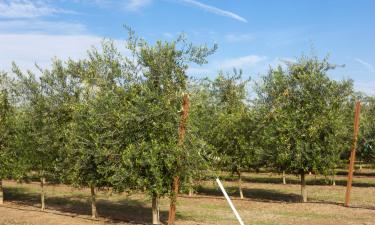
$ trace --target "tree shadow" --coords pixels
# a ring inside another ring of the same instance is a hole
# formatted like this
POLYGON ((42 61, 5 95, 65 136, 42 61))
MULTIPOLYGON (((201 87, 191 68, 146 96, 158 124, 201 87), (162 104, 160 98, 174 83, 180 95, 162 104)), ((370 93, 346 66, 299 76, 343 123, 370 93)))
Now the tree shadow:
MULTIPOLYGON (((238 188, 234 187, 225 187, 228 194, 233 199, 247 201, 252 201, 272 203, 272 202, 277 203, 300 203, 301 199, 300 195, 295 194, 291 193, 284 193, 274 190, 263 189, 255 188, 253 189, 243 188, 244 199, 239 199, 239 193, 238 188)), ((224 196, 219 188, 211 187, 209 188, 200 186, 197 190, 199 194, 193 197, 187 197, 190 198, 207 198, 224 199, 224 196)), ((338 202, 319 200, 310 199, 304 204, 327 204, 345 207, 343 203, 338 202)), ((375 210, 375 206, 367 205, 350 205, 349 208, 367 209, 371 210, 375 210)))
POLYGON ((325 204, 334 205, 344 207, 356 209, 362 209, 375 210, 375 206, 367 205, 350 205, 347 207, 344 203, 338 202, 328 201, 322 200, 318 201, 314 200, 311 200, 306 203, 325 204))
MULTIPOLYGON (((282 177, 254 177, 249 176, 245 177, 241 177, 243 182, 254 183, 278 184, 282 184, 282 177)), ((325 186, 331 186, 332 184, 331 180, 327 178, 327 179, 321 177, 317 178, 312 177, 306 180, 306 184, 314 186, 314 185, 325 186)), ((354 187, 375 187, 375 183, 360 182, 355 180, 355 176, 352 185, 354 187)), ((293 179, 287 178, 287 184, 291 184, 298 185, 300 184, 300 180, 295 178, 296 179, 293 179)), ((346 186, 347 184, 347 180, 337 179, 335 182, 337 186, 346 186)), ((230 178, 226 177, 226 178, 222 180, 229 181, 238 181, 234 178, 230 178)))
MULTIPOLYGON (((122 222, 140 224, 151 223, 151 207, 146 206, 142 201, 131 199, 126 199, 114 201, 99 199, 97 202, 97 208, 100 218, 106 219, 116 223, 117 222, 122 222)), ((88 196, 80 195, 71 196, 67 195, 59 197, 46 195, 46 208, 52 210, 64 213, 59 215, 75 216, 79 217, 82 216, 88 218, 91 216, 91 205, 88 196)), ((23 205, 32 206, 38 208, 40 207, 40 195, 35 193, 28 192, 26 188, 18 187, 9 187, 4 189, 5 200, 17 203, 23 205)), ((168 219, 168 211, 160 211, 160 218, 163 223, 168 219)))
MULTIPOLYGON (((361 171, 356 171, 352 174, 355 176, 364 177, 375 177, 375 172, 364 172, 366 171, 360 172, 361 171)), ((343 176, 348 176, 348 171, 339 171, 335 174, 343 176)))
MULTIPOLYGON (((243 193, 246 198, 251 201, 270 202, 300 202, 300 195, 295 194, 291 193, 285 193, 274 190, 263 189, 257 188, 243 188, 243 193)), ((206 195, 223 198, 223 194, 219 188, 211 187, 200 186, 197 188, 197 192, 200 195, 206 195)), ((228 194, 232 198, 239 199, 239 193, 238 188, 234 187, 225 187, 228 194)))

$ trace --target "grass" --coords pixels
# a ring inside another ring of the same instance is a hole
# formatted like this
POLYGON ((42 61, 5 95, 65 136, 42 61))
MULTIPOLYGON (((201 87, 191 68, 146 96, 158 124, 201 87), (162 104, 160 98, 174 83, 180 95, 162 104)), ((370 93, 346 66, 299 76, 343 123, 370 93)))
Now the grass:
MULTIPOLYGON (((336 186, 330 185, 329 179, 322 176, 307 175, 309 203, 304 204, 300 203, 300 189, 298 176, 287 175, 287 184, 283 186, 281 176, 277 174, 261 173, 244 173, 243 178, 243 190, 246 198, 242 200, 238 198, 239 194, 236 179, 226 174, 221 174, 224 185, 244 220, 246 224, 268 225, 279 224, 371 224, 375 215, 375 181, 374 170, 366 170, 354 178, 351 202, 354 207, 350 208, 343 207, 346 186, 346 179, 345 174, 336 176, 336 186)), ((197 193, 192 197, 188 197, 184 194, 178 198, 177 217, 179 224, 236 224, 235 218, 217 186, 213 181, 200 181, 196 189, 197 193)), ((112 194, 100 190, 97 197, 98 201, 98 209, 101 217, 114 221, 122 221, 134 223, 149 223, 151 212, 150 198, 141 193, 131 195, 123 194, 112 194)), ((48 210, 55 210, 63 213, 83 215, 89 217, 90 213, 89 194, 89 189, 78 189, 61 185, 47 185, 46 190, 47 197, 46 202, 48 210)), ((5 184, 5 191, 6 201, 33 207, 39 207, 39 187, 38 183, 24 184, 18 184, 8 180, 5 184)), ((161 215, 162 221, 166 222, 169 203, 169 199, 163 198, 161 202, 161 215)))

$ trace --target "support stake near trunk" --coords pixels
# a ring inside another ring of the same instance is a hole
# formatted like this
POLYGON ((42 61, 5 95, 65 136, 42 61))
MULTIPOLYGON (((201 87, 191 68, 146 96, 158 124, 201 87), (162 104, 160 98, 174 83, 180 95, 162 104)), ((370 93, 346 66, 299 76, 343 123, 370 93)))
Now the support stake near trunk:
POLYGON ((242 199, 244 198, 243 194, 242 185, 242 181, 241 172, 239 171, 237 172, 238 176, 238 185, 240 197, 242 199))
POLYGON ((345 200, 345 206, 348 207, 350 203, 350 198, 352 186, 353 175, 355 160, 355 156, 356 152, 357 144, 359 129, 359 120, 361 104, 360 101, 357 101, 355 107, 355 116, 354 125, 353 140, 350 158, 349 169, 347 182, 347 186, 345 200))
MULTIPOLYGON (((186 130, 186 124, 188 116, 189 106, 189 97, 187 93, 186 92, 183 96, 182 108, 180 124, 179 125, 179 137, 178 144, 181 148, 183 146, 186 130)), ((168 221, 168 225, 174 225, 175 223, 176 207, 177 197, 179 189, 179 176, 177 175, 173 178, 172 191, 170 202, 169 216, 168 221)), ((181 159, 177 158, 177 165, 176 170, 179 171, 180 160, 181 159)))
POLYGON ((0 179, 0 205, 4 204, 3 203, 3 195, 4 197, 3 192, 3 186, 2 179, 0 179))
POLYGON ((335 174, 336 173, 335 169, 333 169, 332 174, 332 186, 336 186, 336 184, 335 179, 336 181, 335 174))
POLYGON ((41 177, 40 181, 41 191, 41 211, 44 211, 45 209, 45 192, 44 187, 45 181, 45 177, 41 177))
POLYGON ((191 197, 193 196, 193 191, 194 193, 193 186, 193 180, 192 176, 189 176, 189 186, 190 184, 189 189, 188 196, 191 197))
POLYGON ((90 184, 92 185, 90 185, 91 195, 91 206, 92 214, 92 218, 97 218, 98 216, 96 204, 96 200, 95 185, 90 184))
POLYGON ((156 225, 159 224, 160 224, 160 218, 159 201, 159 196, 157 194, 153 194, 152 199, 152 224, 156 225))
POLYGON ((301 202, 307 202, 307 195, 306 184, 305 173, 303 170, 301 173, 301 202))

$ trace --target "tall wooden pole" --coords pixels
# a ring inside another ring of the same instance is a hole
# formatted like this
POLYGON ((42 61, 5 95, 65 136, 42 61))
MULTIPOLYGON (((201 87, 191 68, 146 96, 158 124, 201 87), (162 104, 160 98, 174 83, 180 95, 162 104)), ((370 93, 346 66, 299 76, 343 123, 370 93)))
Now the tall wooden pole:
MULTIPOLYGON (((189 106, 189 98, 188 94, 184 94, 183 99, 182 107, 181 118, 179 126, 179 136, 178 145, 181 147, 183 145, 186 131, 186 124, 188 116, 189 106)), ((176 175, 173 180, 172 189, 171 199, 169 212, 168 225, 174 225, 175 223, 176 207, 177 197, 179 189, 179 177, 180 176, 176 175)), ((181 162, 177 162, 177 172, 179 169, 179 163, 181 162)), ((177 159, 178 161, 181 159, 177 159)))
POLYGON ((359 122, 360 110, 361 106, 360 101, 357 101, 355 107, 355 115, 354 126, 353 141, 350 158, 349 169, 347 183, 346 195, 345 202, 345 206, 348 207, 350 202, 350 198, 352 186, 353 175, 355 160, 355 156, 356 152, 358 135, 359 131, 359 122))

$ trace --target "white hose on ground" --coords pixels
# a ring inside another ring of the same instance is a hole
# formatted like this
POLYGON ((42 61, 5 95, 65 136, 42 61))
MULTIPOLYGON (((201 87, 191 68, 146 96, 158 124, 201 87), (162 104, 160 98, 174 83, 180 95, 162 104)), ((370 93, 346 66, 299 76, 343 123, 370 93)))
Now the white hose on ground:
POLYGON ((220 180, 218 179, 220 178, 216 178, 216 182, 217 182, 227 201, 230 206, 236 217, 239 222, 240 225, 244 225, 244 224, 239 214, 233 204, 227 193, 224 188, 220 180))

